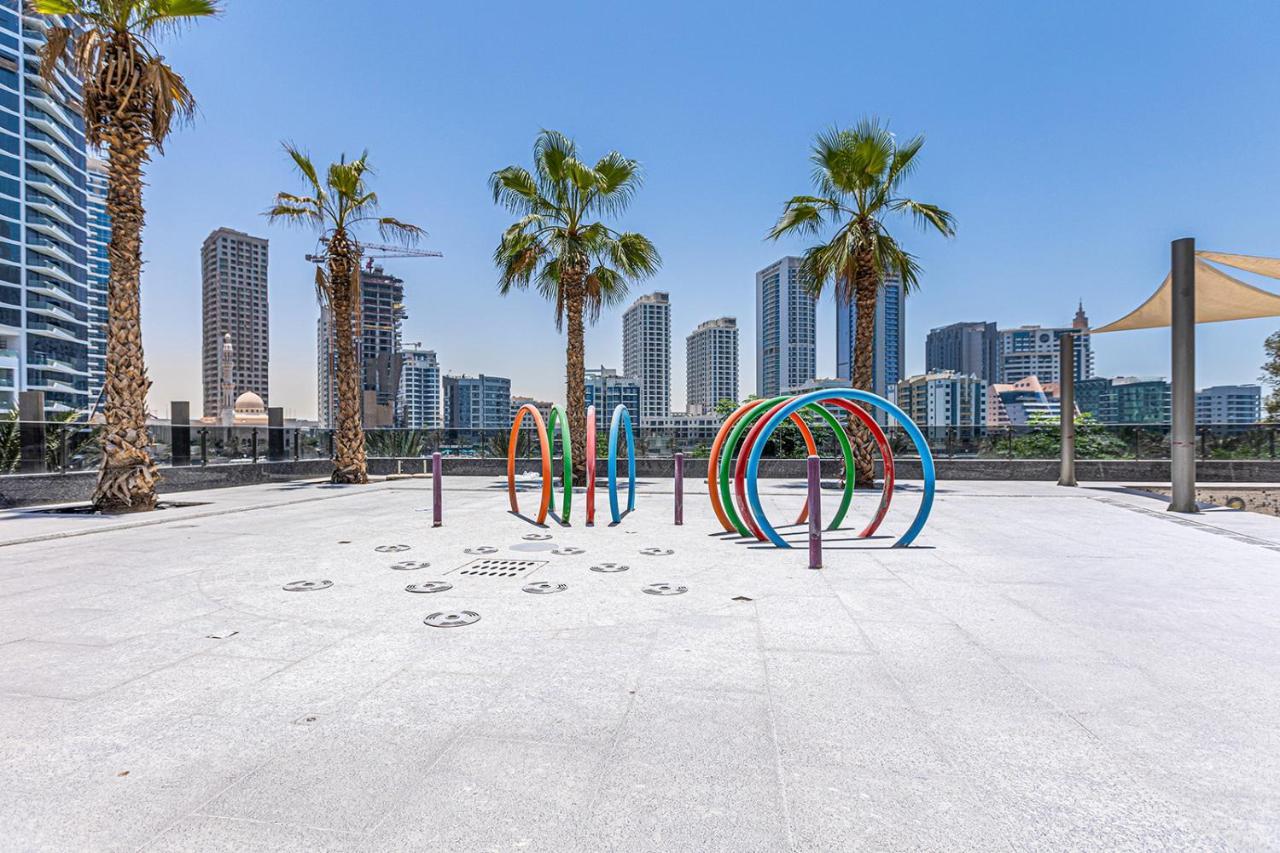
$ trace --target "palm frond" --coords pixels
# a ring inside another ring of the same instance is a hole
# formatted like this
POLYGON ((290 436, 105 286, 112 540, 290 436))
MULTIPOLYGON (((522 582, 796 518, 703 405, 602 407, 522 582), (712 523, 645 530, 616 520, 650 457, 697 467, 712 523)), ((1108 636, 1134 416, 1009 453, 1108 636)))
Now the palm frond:
POLYGON ((182 77, 163 61, 162 57, 152 57, 145 65, 143 71, 143 85, 151 92, 147 100, 151 105, 151 138, 157 149, 163 153, 163 144, 168 135, 175 120, 182 122, 190 121, 194 117, 196 109, 195 99, 182 77))
POLYGON ((418 226, 403 222, 392 217, 380 217, 378 221, 379 233, 383 239, 396 241, 408 245, 417 245, 426 235, 426 231, 418 226))

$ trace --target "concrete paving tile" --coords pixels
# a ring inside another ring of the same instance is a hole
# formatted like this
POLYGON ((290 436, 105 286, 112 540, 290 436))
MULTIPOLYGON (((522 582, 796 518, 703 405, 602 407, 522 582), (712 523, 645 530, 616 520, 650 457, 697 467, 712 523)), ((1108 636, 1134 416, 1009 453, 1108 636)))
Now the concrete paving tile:
POLYGON ((976 851, 1013 850, 1003 829, 985 813, 983 805, 963 779, 954 776, 870 773, 828 764, 813 766, 784 763, 783 770, 794 843, 791 849, 798 851, 866 850, 971 850, 976 851))
POLYGON ((341 719, 354 725, 371 726, 391 726, 408 730, 424 730, 446 734, 459 732, 477 723, 507 685, 505 677, 467 673, 438 673, 404 667, 356 699, 341 714, 341 719))
POLYGON ((602 752, 581 746, 481 737, 457 739, 416 787, 401 793, 397 803, 369 836, 370 847, 388 850, 512 850, 553 851, 579 848, 577 835, 589 805, 602 752))
POLYGON ((310 853, 345 853, 372 849, 364 836, 354 833, 345 833, 295 826, 201 815, 194 815, 171 826, 145 848, 148 853, 211 853, 245 851, 256 853, 296 853, 301 850, 310 853))
POLYGON ((756 602, 760 630, 765 648, 852 651, 871 651, 868 642, 839 599, 833 593, 818 597, 765 597, 756 602))
POLYGON ((311 734, 200 808, 204 814, 347 832, 365 832, 377 825, 385 814, 410 791, 420 788, 427 772, 450 742, 450 735, 381 726, 350 724, 338 721, 315 727, 311 734))

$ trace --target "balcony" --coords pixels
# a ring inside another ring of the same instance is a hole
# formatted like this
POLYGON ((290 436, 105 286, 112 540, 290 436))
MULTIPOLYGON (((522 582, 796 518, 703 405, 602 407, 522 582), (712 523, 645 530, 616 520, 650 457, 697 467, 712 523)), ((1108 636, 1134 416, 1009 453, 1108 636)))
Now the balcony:
POLYGON ((28 320, 27 329, 30 333, 76 343, 85 343, 83 338, 61 327, 46 323, 42 321, 28 320))

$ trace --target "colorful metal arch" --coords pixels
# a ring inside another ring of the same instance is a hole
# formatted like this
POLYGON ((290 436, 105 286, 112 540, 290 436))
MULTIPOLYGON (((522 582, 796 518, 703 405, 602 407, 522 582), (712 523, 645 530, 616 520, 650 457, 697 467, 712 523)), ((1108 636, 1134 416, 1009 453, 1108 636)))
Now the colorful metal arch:
POLYGON ((620 426, 624 427, 627 441, 628 457, 628 496, 627 513, 635 509, 635 444, 631 418, 625 405, 619 403, 614 409, 611 419, 608 444, 608 479, 611 516, 613 523, 619 523, 622 517, 618 505, 616 473, 617 463, 617 447, 620 426))
POLYGON ((518 411, 514 419, 509 438, 507 465, 508 489, 511 511, 516 514, 520 513, 515 485, 515 457, 519 435, 523 420, 526 415, 531 416, 536 428, 541 452, 542 490, 539 509, 536 518, 537 524, 543 524, 552 502, 552 485, 551 456, 546 427, 537 408, 530 404, 524 404, 518 411))
POLYGON ((562 508, 560 520, 562 524, 568 524, 570 519, 573 487, 572 456, 572 442, 567 414, 559 405, 552 405, 547 428, 548 438, 548 452, 553 460, 556 434, 560 434, 563 457, 562 472, 562 508))
POLYGON ((809 404, 841 400, 865 403, 883 410, 897 421, 912 440, 920 457, 924 482, 922 500, 910 527, 895 543, 893 547, 905 547, 915 539, 927 521, 932 506, 936 485, 935 467, 927 442, 919 429, 900 408, 875 394, 855 389, 826 389, 812 392, 795 397, 770 414, 749 453, 746 469, 746 483, 749 506, 756 521, 768 540, 778 547, 785 548, 791 547, 770 524, 760 502, 758 483, 758 467, 767 439, 781 422, 792 413, 809 404))
POLYGON ((594 405, 587 406, 586 421, 585 457, 586 461, 586 493, 585 497, 586 511, 586 526, 594 526, 595 510, 595 486, 596 446, 597 442, 595 416, 596 411, 594 405))

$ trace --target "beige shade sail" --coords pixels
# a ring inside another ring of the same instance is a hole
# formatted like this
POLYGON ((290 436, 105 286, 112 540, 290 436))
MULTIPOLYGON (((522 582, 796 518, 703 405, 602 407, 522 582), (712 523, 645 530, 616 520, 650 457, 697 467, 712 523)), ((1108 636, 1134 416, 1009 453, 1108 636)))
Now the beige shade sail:
MULTIPOLYGON (((1280 316, 1280 296, 1245 283, 1206 263, 1202 258, 1267 276, 1280 278, 1280 260, 1258 257, 1210 252, 1199 252, 1195 263, 1196 323, 1205 323, 1244 319, 1280 316)), ((1099 333, 1171 326, 1171 276, 1166 276, 1157 291, 1134 311, 1116 321, 1090 331, 1099 333)))

